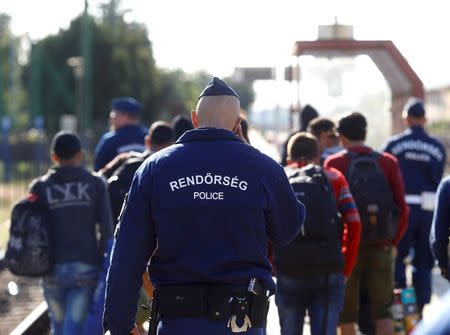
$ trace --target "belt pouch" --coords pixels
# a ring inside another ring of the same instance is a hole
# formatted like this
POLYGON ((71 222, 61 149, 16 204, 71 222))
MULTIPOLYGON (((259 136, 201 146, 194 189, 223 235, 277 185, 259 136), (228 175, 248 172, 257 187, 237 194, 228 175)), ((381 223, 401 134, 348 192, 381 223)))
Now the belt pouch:
POLYGON ((262 328, 266 327, 267 317, 268 312, 269 308, 269 298, 264 295, 258 295, 250 294, 250 314, 249 316, 253 327, 262 328))
POLYGON ((177 286, 166 286, 158 288, 159 300, 159 309, 161 317, 200 317, 204 316, 206 312, 205 291, 204 287, 188 286, 177 286))
POLYGON ((209 289, 207 296, 207 316, 210 320, 217 321, 224 320, 229 318, 231 314, 231 308, 230 299, 233 295, 229 293, 228 294, 222 290, 209 289))

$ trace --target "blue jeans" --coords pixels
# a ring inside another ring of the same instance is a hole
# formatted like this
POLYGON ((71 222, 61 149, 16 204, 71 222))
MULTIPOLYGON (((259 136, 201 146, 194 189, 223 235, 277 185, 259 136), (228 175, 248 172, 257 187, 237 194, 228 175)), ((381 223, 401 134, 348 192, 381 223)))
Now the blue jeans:
POLYGON ((71 263, 56 264, 53 273, 43 279, 44 296, 49 308, 52 330, 52 335, 81 335, 86 317, 90 307, 92 296, 95 286, 99 269, 96 265, 78 262, 71 263))
POLYGON ((329 335, 336 334, 336 329, 339 318, 339 314, 343 307, 345 286, 343 273, 333 273, 328 275, 310 277, 302 279, 295 279, 279 275, 277 277, 277 291, 275 297, 275 301, 278 309, 281 331, 281 335, 302 335, 304 323, 304 318, 307 310, 310 318, 311 332, 312 335, 329 335))
POLYGON ((396 287, 403 288, 407 286, 406 279, 404 259, 413 251, 413 284, 416 293, 418 306, 421 312, 424 305, 430 302, 431 296, 431 272, 434 265, 434 260, 429 242, 429 238, 432 220, 434 212, 421 210, 418 206, 412 205, 410 208, 410 212, 408 226, 405 233, 397 247, 397 256, 395 264, 395 277, 396 287))

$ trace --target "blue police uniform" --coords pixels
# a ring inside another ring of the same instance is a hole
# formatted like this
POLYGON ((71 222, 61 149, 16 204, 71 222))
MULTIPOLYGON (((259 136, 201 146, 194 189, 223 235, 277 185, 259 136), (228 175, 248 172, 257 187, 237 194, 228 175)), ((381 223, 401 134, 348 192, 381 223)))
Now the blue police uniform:
MULTIPOLYGON (((395 267, 395 279, 397 287, 406 287, 406 280, 404 259, 408 257, 412 248, 414 249, 413 262, 414 269, 413 274, 413 284, 415 288, 419 308, 422 309, 424 305, 430 301, 431 295, 431 270, 434 265, 434 261, 429 244, 429 237, 433 213, 434 195, 442 176, 446 159, 446 151, 441 143, 427 134, 422 126, 413 126, 402 133, 392 138, 383 150, 397 157, 405 183, 406 201, 410 209, 409 220, 407 230, 399 244, 395 267)), ((405 110, 409 116, 418 117, 424 117, 425 111, 421 100, 413 98, 406 103, 405 110)))
MULTIPOLYGON (((261 278, 269 290, 274 290, 275 286, 271 276, 271 266, 267 258, 267 239, 278 245, 287 244, 295 237, 299 230, 304 217, 304 207, 296 199, 282 168, 274 161, 240 140, 231 132, 223 129, 203 128, 186 132, 176 144, 151 156, 140 168, 135 176, 117 234, 109 273, 105 317, 112 334, 122 334, 132 328, 136 303, 143 273, 150 257, 154 252, 149 269, 154 286, 184 283, 223 283, 246 285, 251 277, 261 278)), ((224 324, 211 325, 209 321, 163 320, 169 334, 190 333, 185 331, 170 331, 189 324, 197 330, 191 334, 229 334, 224 324), (208 326, 215 330, 210 332, 198 331, 208 326)))
MULTIPOLYGON (((265 288, 273 293, 276 288, 271 276, 272 268, 267 256, 268 239, 277 245, 285 245, 293 240, 301 227, 305 214, 305 208, 296 198, 282 167, 273 160, 240 140, 233 132, 224 129, 200 128, 186 132, 174 145, 149 157, 136 172, 117 230, 108 277, 104 322, 113 335, 126 334, 133 326, 135 309, 143 274, 149 261, 149 271, 156 290, 169 285, 196 284, 215 285, 229 285, 240 288, 247 288, 250 279, 254 277, 260 278, 265 288)), ((201 317, 181 318, 161 318, 158 334, 232 334, 226 322, 216 321, 201 317)), ((251 327, 245 334, 263 335, 263 328, 251 327)))
POLYGON ((430 236, 430 243, 435 257, 438 263, 439 267, 450 270, 450 264, 449 257, 450 251, 449 247, 450 227, 450 176, 448 176, 442 180, 438 188, 436 198, 436 206, 430 236))
MULTIPOLYGON (((145 152, 145 136, 147 135, 148 129, 142 126, 132 124, 134 125, 127 125, 116 130, 108 132, 104 134, 95 148, 94 157, 94 168, 97 172, 112 160, 120 153, 132 151, 141 152, 145 152)), ((115 99, 112 101, 111 108, 117 111, 127 113, 134 115, 139 115, 141 107, 139 103, 133 98, 124 97, 115 99)))
POLYGON ((120 153, 132 151, 141 152, 145 152, 145 137, 148 132, 147 128, 139 125, 129 125, 122 127, 115 131, 111 131, 103 135, 96 147, 94 157, 94 167, 96 171, 100 170, 102 168, 112 160, 120 153))

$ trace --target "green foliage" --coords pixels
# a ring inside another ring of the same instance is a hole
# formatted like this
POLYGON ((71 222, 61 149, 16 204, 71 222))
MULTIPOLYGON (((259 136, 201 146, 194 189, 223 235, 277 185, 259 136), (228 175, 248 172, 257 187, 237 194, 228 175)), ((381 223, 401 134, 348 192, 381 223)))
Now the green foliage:
POLYGON ((252 86, 250 86, 244 83, 234 81, 232 78, 225 78, 225 80, 236 92, 239 96, 240 97, 240 101, 241 109, 248 111, 250 106, 254 101, 255 97, 255 93, 252 86))
POLYGON ((18 62, 18 54, 23 51, 20 48, 20 39, 11 34, 10 25, 11 19, 8 15, 0 13, 0 116, 5 114, 10 116, 14 121, 14 126, 24 126, 27 122, 25 108, 26 94, 21 85, 20 77, 21 75, 21 67, 18 62))
MULTIPOLYGON (((94 122, 93 126, 101 129, 105 127, 109 112, 111 98, 118 96, 133 96, 143 104, 143 112, 144 120, 151 120, 156 118, 158 108, 153 102, 157 94, 156 86, 158 76, 146 27, 138 23, 125 23, 122 16, 118 16, 113 25, 110 21, 101 19, 97 22, 93 17, 89 17, 89 27, 92 38, 92 88, 93 114, 91 118, 94 122)), ((46 84, 41 86, 42 93, 41 97, 44 117, 47 122, 47 129, 51 132, 57 131, 59 118, 63 114, 75 114, 77 98, 74 93, 79 88, 72 70, 67 64, 67 60, 72 57, 79 57, 81 53, 81 47, 82 15, 73 20, 67 30, 60 30, 58 34, 47 37, 38 43, 41 53, 40 63, 31 66, 41 66, 42 72, 41 82, 46 84)))
MULTIPOLYGON (((120 0, 111 0, 101 5, 101 17, 88 17, 88 25, 92 43, 91 48, 91 86, 92 114, 88 119, 94 121, 88 125, 98 137, 107 126, 111 99, 118 96, 133 96, 143 104, 143 122, 148 124, 158 119, 169 119, 178 114, 186 114, 196 106, 198 95, 211 78, 210 74, 203 72, 188 74, 179 69, 173 70, 157 69, 154 60, 152 46, 146 26, 137 22, 128 22, 123 19, 126 11, 120 10, 120 0)), ((51 134, 58 130, 60 117, 64 114, 77 114, 79 107, 77 102, 81 100, 82 81, 75 78, 75 74, 67 62, 69 58, 82 56, 82 48, 83 16, 79 16, 71 22, 69 28, 61 30, 55 35, 46 37, 34 45, 29 64, 24 68, 23 85, 29 87, 29 108, 36 113, 42 113, 47 131, 51 134)), ((251 87, 226 79, 240 95, 242 108, 247 109, 254 99, 254 93, 251 87)), ((2 23, 0 16, 0 29, 2 23)))
POLYGON ((430 122, 427 126, 427 128, 430 132, 435 133, 449 133, 450 125, 450 120, 442 120, 438 121, 430 122))

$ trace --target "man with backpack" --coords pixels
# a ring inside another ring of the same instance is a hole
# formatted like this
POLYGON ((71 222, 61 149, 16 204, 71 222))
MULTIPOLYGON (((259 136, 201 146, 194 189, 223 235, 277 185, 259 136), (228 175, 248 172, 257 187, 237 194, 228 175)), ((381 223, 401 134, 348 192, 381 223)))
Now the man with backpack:
POLYGON ((33 181, 30 187, 29 197, 39 200, 48 213, 48 223, 50 230, 50 240, 53 262, 53 271, 43 278, 44 296, 49 308, 53 335, 77 335, 82 334, 84 322, 90 306, 91 300, 104 252, 106 251, 108 239, 112 239, 112 221, 109 200, 105 183, 101 178, 92 174, 81 165, 83 158, 83 153, 79 139, 75 134, 66 132, 58 132, 53 139, 51 149, 51 157, 55 165, 43 176, 33 181), (100 232, 100 240, 97 239, 97 224, 100 232))
POLYGON ((341 143, 346 150, 331 156, 323 163, 326 168, 332 167, 337 169, 345 175, 358 208, 361 219, 362 227, 361 241, 356 266, 347 283, 343 312, 341 316, 341 331, 343 335, 356 334, 355 324, 358 320, 359 296, 359 289, 362 279, 366 281, 371 307, 372 318, 375 323, 375 335, 392 334, 393 330, 393 324, 390 309, 393 299, 393 260, 396 250, 396 246, 407 228, 408 210, 404 197, 404 189, 403 180, 398 163, 395 157, 387 153, 379 153, 374 151, 364 143, 366 138, 367 124, 365 117, 356 111, 340 119, 337 127, 341 143))
POLYGON ((343 149, 339 143, 339 139, 336 133, 335 123, 331 120, 327 118, 323 117, 316 117, 309 123, 308 128, 308 132, 314 135, 317 139, 319 147, 320 155, 320 161, 322 165, 324 161, 327 157, 340 151, 343 149))
POLYGON ((173 129, 167 122, 161 121, 156 121, 151 125, 148 133, 145 138, 145 145, 146 149, 143 153, 135 152, 124 153, 118 156, 99 171, 108 181, 108 186, 112 210, 114 219, 118 218, 124 198, 131 185, 134 174, 142 163, 151 155, 173 144, 175 140, 175 134, 173 129))
MULTIPOLYGON (((150 127, 148 134, 145 139, 146 151, 143 153, 132 152, 119 155, 102 170, 100 171, 104 176, 108 178, 108 186, 112 211, 115 218, 119 216, 123 203, 124 199, 130 188, 135 173, 143 162, 151 155, 173 144, 175 140, 175 134, 173 129, 167 122, 161 121, 156 121, 150 127)), ((142 327, 144 322, 148 320, 149 312, 141 308, 151 297, 151 284, 148 277, 147 271, 143 276, 144 286, 141 290, 138 304, 138 308, 135 322, 141 333, 145 332, 142 327), (149 287, 149 289, 144 288, 149 287)))
POLYGON ((318 142, 314 136, 301 131, 290 139, 288 145, 288 165, 285 169, 291 185, 300 201, 304 203, 307 209, 307 215, 305 223, 296 239, 286 247, 274 248, 274 262, 277 275, 277 285, 276 302, 280 318, 281 334, 286 335, 302 334, 304 317, 307 310, 310 318, 312 335, 330 335, 335 333, 344 298, 344 281, 350 274, 356 261, 360 236, 361 224, 356 207, 344 176, 335 169, 323 169, 318 164, 320 159, 318 142))

